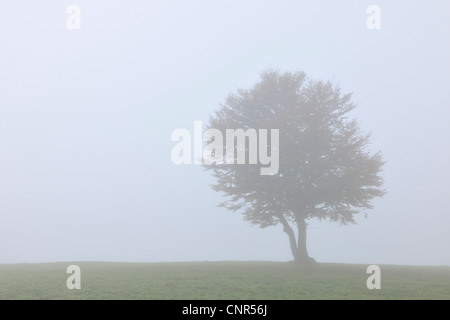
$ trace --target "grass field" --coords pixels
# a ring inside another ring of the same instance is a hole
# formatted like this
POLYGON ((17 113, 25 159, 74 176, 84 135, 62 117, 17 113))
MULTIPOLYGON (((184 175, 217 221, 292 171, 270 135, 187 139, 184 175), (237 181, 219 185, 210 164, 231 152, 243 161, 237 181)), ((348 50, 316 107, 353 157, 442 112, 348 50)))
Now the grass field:
POLYGON ((0 265, 0 299, 215 299, 261 299, 265 300, 280 299, 391 299, 450 299, 450 267, 428 267, 381 265, 381 290, 368 290, 365 283, 369 275, 366 272, 367 265, 321 263, 315 266, 302 267, 286 262, 194 262, 172 263, 131 263, 75 262, 70 263, 28 264, 0 265), (81 267, 81 290, 67 290, 66 283, 68 276, 66 270, 73 263, 81 267))

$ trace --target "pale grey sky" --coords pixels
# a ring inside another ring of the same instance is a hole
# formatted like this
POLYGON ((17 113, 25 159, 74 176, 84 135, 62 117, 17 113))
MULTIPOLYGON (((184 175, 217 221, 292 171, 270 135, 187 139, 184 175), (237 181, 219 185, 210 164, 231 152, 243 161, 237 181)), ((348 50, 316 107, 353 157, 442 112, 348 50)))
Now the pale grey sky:
POLYGON ((315 79, 332 80, 340 84, 344 92, 353 92, 353 101, 358 105, 353 114, 360 122, 363 130, 373 132, 373 150, 381 150, 387 163, 383 172, 388 195, 375 201, 375 208, 358 219, 359 225, 342 227, 329 223, 311 223, 308 232, 309 254, 320 262, 450 265, 450 211, 448 202, 450 187, 450 1, 105 1, 21 1, 3 0, 0 6, 0 263, 94 260, 113 261, 262 260, 292 260, 287 238, 280 228, 259 229, 244 222, 240 216, 215 206, 222 198, 208 187, 213 179, 197 165, 174 166, 170 159, 172 131, 178 128, 193 130, 194 120, 206 121, 227 95, 239 87, 246 88, 258 80, 261 72, 269 68, 291 71, 302 70, 315 79), (373 3, 381 8, 381 30, 368 30, 366 8, 373 3), (81 7, 81 30, 67 30, 68 5, 81 7))

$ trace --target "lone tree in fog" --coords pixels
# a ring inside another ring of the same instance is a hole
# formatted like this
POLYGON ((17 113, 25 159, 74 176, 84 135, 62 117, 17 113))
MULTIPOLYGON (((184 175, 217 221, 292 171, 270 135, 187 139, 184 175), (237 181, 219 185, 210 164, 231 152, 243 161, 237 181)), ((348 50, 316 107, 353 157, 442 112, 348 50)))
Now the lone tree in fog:
MULTIPOLYGON (((234 211, 242 212, 245 220, 264 228, 282 223, 284 232, 288 235, 291 251, 295 261, 301 263, 315 262, 308 254, 306 240, 307 222, 313 218, 338 222, 342 225, 355 222, 354 215, 365 209, 372 208, 371 202, 373 198, 383 196, 385 192, 382 188, 383 180, 379 175, 384 162, 379 152, 371 153, 368 149, 370 135, 360 131, 357 121, 348 118, 348 114, 355 106, 351 101, 351 94, 343 94, 339 87, 331 83, 309 79, 303 72, 283 73, 276 71, 268 71, 261 74, 261 79, 252 88, 229 95, 218 111, 210 117, 208 127, 220 130, 225 138, 227 129, 269 129, 279 129, 279 169, 274 175, 261 175, 260 168, 262 164, 232 164, 228 160, 223 164, 205 163, 205 168, 211 171, 216 180, 212 187, 215 191, 222 192, 226 200, 218 205, 234 211)), ((265 152, 270 151, 274 140, 268 137, 265 152)), ((247 159, 249 159, 249 143, 244 144, 247 159)), ((221 153, 226 154, 226 146, 221 153)), ((234 147, 238 146, 235 140, 234 147)))

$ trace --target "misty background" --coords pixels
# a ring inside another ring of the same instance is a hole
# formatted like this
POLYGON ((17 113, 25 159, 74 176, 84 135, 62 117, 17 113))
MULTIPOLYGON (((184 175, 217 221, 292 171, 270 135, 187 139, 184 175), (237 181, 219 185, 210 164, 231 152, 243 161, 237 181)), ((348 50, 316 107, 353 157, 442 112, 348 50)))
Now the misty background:
POLYGON ((359 224, 341 227, 337 224, 311 221, 308 228, 308 253, 319 262, 385 264, 450 265, 450 124, 450 2, 444 0, 422 1, 111 1, 102 0, 40 1, 7 1, 0 2, 0 263, 71 261, 137 261, 142 262, 208 260, 292 260, 288 240, 281 227, 261 229, 243 221, 241 215, 215 206, 223 197, 209 188, 214 179, 198 165, 174 165, 169 155, 175 143, 169 139, 173 130, 184 127, 192 133, 195 119, 205 123, 229 93, 254 85, 262 71, 272 68, 288 71, 302 70, 313 79, 332 80, 341 85, 343 92, 352 92, 357 107, 351 114, 359 120, 362 131, 372 131, 372 151, 380 150, 387 163, 381 175, 385 178, 386 197, 373 201, 375 208, 356 218, 359 224), (381 8, 381 30, 368 30, 366 8, 373 3, 381 8), (81 30, 67 30, 68 5, 78 5, 81 9, 81 30))

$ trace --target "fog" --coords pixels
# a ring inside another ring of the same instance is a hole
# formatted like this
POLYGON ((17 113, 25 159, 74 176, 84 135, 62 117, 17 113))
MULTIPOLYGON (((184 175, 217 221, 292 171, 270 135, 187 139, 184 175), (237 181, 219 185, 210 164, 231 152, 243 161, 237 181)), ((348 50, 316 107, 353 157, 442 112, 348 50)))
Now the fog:
POLYGON ((1 1, 0 10, 0 263, 71 261, 146 261, 263 260, 287 261, 292 259, 287 236, 280 226, 263 229, 243 221, 241 215, 216 206, 224 198, 210 188, 213 177, 199 165, 175 165, 171 160, 171 133, 178 128, 194 131, 194 121, 206 121, 229 94, 240 88, 250 88, 268 68, 290 71, 302 70, 313 79, 330 80, 339 84, 344 92, 353 92, 352 101, 358 106, 350 114, 359 120, 362 130, 372 133, 372 151, 380 150, 386 163, 381 175, 385 181, 386 195, 373 201, 374 208, 357 217, 358 225, 340 226, 336 223, 311 221, 308 226, 308 253, 319 262, 381 264, 450 265, 450 216, 449 201, 450 179, 450 2, 444 1, 260 1, 101 1, 72 0, 68 1, 1 1), (81 8, 80 29, 69 30, 66 24, 69 4, 81 8), (380 7, 380 29, 369 30, 366 23, 371 14, 365 11, 370 4, 380 7))

